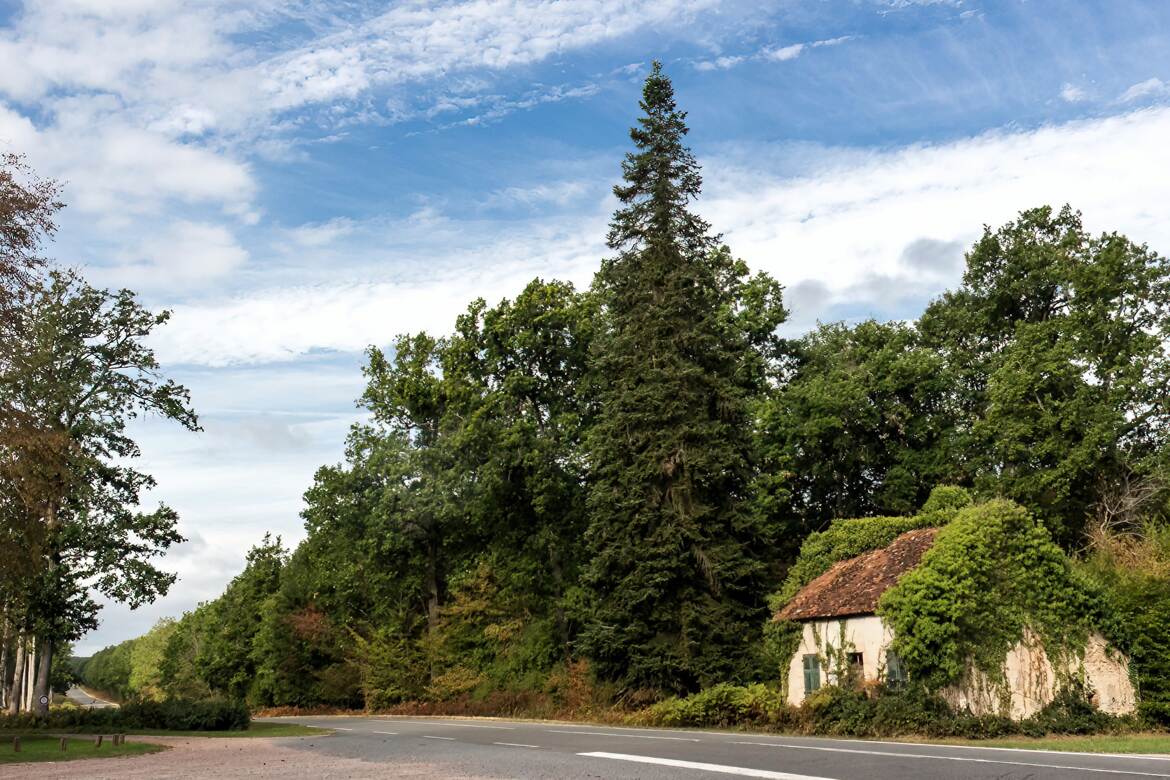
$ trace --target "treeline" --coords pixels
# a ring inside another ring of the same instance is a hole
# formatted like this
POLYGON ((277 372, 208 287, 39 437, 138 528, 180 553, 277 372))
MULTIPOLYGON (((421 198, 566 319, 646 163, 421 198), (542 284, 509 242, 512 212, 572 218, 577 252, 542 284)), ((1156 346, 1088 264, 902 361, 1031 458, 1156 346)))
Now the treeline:
POLYGON ((776 336, 787 316, 778 282, 750 273, 690 209, 701 183, 669 81, 657 66, 647 80, 608 238, 612 252, 588 290, 537 279, 512 300, 472 303, 448 335, 402 335, 390 350, 369 349, 363 405, 370 417, 349 435, 344 464, 321 468, 305 497, 306 540, 291 552, 269 537, 249 553, 246 567, 221 597, 144 636, 158 656, 126 690, 176 696, 211 690, 259 705, 388 707, 407 702, 479 702, 498 711, 536 701, 569 708, 600 701, 637 705, 723 683, 776 682, 786 661, 764 637, 769 595, 780 588, 805 538, 835 518, 914 514, 937 484, 962 485, 977 497, 1005 497, 1021 504, 1068 553, 1082 552, 1128 630, 1143 634, 1144 669, 1166 660, 1167 590, 1167 425, 1170 421, 1170 265, 1164 257, 1115 233, 1089 235, 1072 209, 1036 208, 983 235, 968 252, 962 284, 934 301, 917 321, 822 325, 798 340, 776 336))

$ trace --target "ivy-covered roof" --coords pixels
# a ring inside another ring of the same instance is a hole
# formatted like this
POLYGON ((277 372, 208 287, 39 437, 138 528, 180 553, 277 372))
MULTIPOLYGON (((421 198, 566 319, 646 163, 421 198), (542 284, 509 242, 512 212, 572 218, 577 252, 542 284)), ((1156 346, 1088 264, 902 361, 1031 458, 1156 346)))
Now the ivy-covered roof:
POLYGON ((802 588, 775 616, 774 620, 803 620, 875 614, 880 596, 897 582, 902 575, 918 566, 926 552, 933 544, 938 528, 923 528, 905 532, 898 536, 887 546, 834 564, 824 573, 802 588))

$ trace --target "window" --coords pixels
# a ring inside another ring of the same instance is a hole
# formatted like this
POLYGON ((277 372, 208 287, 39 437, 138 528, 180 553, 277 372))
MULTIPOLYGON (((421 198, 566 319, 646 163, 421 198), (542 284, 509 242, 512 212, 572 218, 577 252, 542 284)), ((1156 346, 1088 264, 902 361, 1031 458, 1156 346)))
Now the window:
POLYGON ((848 670, 851 681, 855 684, 862 682, 864 679, 864 663, 863 654, 859 652, 852 652, 848 654, 848 670))
POLYGON ((887 684, 894 686, 898 686, 907 682, 907 675, 904 664, 898 655, 892 651, 887 650, 886 655, 886 678, 887 684))
POLYGON ((821 684, 820 675, 820 663, 819 656, 815 654, 805 654, 803 658, 804 686, 804 692, 806 695, 819 689, 821 684))

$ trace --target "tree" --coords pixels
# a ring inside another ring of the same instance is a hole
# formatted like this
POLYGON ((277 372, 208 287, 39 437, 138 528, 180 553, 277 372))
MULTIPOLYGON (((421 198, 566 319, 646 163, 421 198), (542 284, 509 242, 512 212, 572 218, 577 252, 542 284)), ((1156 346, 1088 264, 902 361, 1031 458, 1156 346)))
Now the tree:
MULTIPOLYGON (((38 544, 39 526, 30 508, 43 503, 49 476, 40 465, 58 459, 63 441, 41 427, 0 392, 0 559, 6 562, 0 570, 0 701, 14 710, 19 706, 19 689, 25 661, 26 639, 14 621, 23 608, 23 595, 28 583, 35 575, 25 550, 38 544), (6 664, 11 656, 15 669, 6 664)), ((15 381, 12 346, 20 343, 25 333, 25 311, 44 261, 38 254, 44 242, 55 232, 55 214, 62 206, 58 199, 60 188, 55 181, 39 179, 16 153, 4 153, 0 155, 0 386, 15 381)))
MULTIPOLYGON (((624 182, 613 189, 622 206, 614 213, 607 241, 617 255, 604 261, 594 285, 604 310, 593 353, 600 403, 598 419, 587 438, 591 485, 587 541, 593 556, 583 576, 588 602, 580 645, 602 675, 632 688, 681 690, 742 675, 748 664, 748 644, 741 639, 756 630, 764 612, 764 574, 771 538, 768 526, 748 505, 753 463, 750 403, 762 387, 767 359, 752 338, 761 337, 769 348, 784 314, 774 282, 767 306, 744 318, 745 305, 761 298, 745 296, 746 268, 733 260, 706 223, 688 208, 702 186, 698 163, 684 144, 686 114, 677 108, 671 83, 656 62, 644 85, 639 124, 629 132, 638 151, 627 154, 622 166, 624 182)), ((769 288, 766 278, 750 289, 769 288)))
POLYGON ((93 625, 98 606, 88 593, 92 589, 135 607, 165 593, 176 577, 155 567, 151 561, 183 537, 176 532, 177 514, 164 504, 151 512, 138 511, 142 492, 156 486, 152 477, 130 465, 141 451, 126 433, 127 423, 140 415, 153 413, 196 431, 199 427, 185 388, 163 377, 153 352, 144 342, 154 328, 166 322, 170 313, 153 314, 139 305, 131 291, 111 292, 95 289, 73 272, 51 271, 31 296, 23 314, 21 336, 5 344, 6 381, 0 387, 0 407, 15 410, 36 442, 53 441, 54 446, 14 444, 6 452, 10 475, 5 484, 6 504, 29 531, 22 561, 31 573, 20 593, 19 612, 11 616, 22 634, 37 638, 37 698, 46 697, 53 642, 74 640, 93 625))
POLYGON ((264 618, 264 608, 270 596, 277 591, 287 555, 279 537, 274 538, 266 534, 263 540, 247 552, 245 570, 232 580, 222 596, 208 606, 206 633, 195 662, 201 677, 211 688, 238 699, 244 699, 251 691, 259 664, 252 644, 264 618))
POLYGON ((1093 237, 1083 229, 1080 215, 1067 206, 1058 212, 1046 207, 1029 210, 997 230, 987 229, 968 255, 962 286, 931 304, 919 324, 927 342, 943 355, 957 380, 955 396, 960 403, 959 435, 977 487, 1010 497, 1033 510, 1065 546, 1076 544, 1095 503, 1119 485, 1151 471, 1163 455, 1170 416, 1170 361, 1164 348, 1170 336, 1170 260, 1113 232, 1093 237))
POLYGON ((768 495, 770 513, 792 518, 805 533, 821 529, 834 518, 908 514, 923 504, 932 485, 956 482, 961 473, 951 441, 954 435, 953 384, 941 355, 922 346, 916 330, 904 324, 867 321, 850 327, 842 323, 822 325, 797 343, 797 366, 788 382, 771 394, 761 411, 764 470, 780 489, 768 495))

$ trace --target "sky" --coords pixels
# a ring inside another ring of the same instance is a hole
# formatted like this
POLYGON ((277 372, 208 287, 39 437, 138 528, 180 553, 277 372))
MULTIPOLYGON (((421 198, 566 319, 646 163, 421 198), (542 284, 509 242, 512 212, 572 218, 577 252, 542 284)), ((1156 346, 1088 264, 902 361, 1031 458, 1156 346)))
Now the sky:
POLYGON ((963 254, 985 225, 1000 225, 1026 207, 1072 203, 1092 231, 1117 230, 1161 252, 1170 251, 1170 4, 1160 0, 560 0, 450 0, 388 3, 363 0, 0 0, 0 150, 21 151, 41 174, 62 180, 67 204, 50 255, 104 286, 133 288, 151 308, 173 310, 173 320, 152 339, 166 372, 189 387, 205 431, 195 435, 153 418, 135 424, 144 468, 159 479, 151 498, 176 508, 186 539, 161 561, 181 577, 168 596, 138 610, 108 604, 100 627, 76 645, 82 655, 146 631, 158 619, 215 597, 241 568, 247 549, 271 530, 292 546, 302 538, 301 497, 319 466, 341 461, 347 429, 360 419, 363 350, 416 330, 444 333, 472 299, 513 297, 532 277, 567 279, 583 288, 606 253, 605 230, 643 79, 653 59, 661 60, 690 119, 690 142, 704 169, 704 194, 696 205, 739 257, 785 284, 793 336, 821 321, 910 318, 961 277, 963 254))

